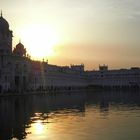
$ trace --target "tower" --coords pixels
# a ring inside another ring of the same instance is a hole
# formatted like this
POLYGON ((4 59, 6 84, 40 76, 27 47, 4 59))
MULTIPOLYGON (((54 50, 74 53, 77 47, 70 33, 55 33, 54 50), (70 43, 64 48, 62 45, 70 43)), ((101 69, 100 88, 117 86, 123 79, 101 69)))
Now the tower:
POLYGON ((9 25, 7 21, 3 18, 2 13, 1 11, 0 20, 0 54, 3 55, 7 55, 12 54, 12 36, 13 38, 12 32, 13 31, 9 30, 9 25))

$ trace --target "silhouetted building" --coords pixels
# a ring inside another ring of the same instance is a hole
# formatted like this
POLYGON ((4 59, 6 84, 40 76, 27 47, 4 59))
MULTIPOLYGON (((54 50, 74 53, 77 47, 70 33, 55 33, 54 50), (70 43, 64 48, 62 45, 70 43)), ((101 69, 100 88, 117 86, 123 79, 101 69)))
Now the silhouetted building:
POLYGON ((60 66, 48 64, 48 61, 34 61, 30 59, 29 55, 27 55, 26 49, 20 41, 12 51, 12 36, 13 38, 12 32, 9 28, 9 24, 3 17, 1 12, 0 23, 0 93, 6 92, 15 91, 21 92, 25 90, 39 90, 54 89, 52 90, 61 89, 67 89, 69 90, 77 88, 82 88, 88 86, 96 86, 109 87, 107 86, 116 87, 120 87, 124 86, 131 87, 131 86, 136 87, 140 87, 140 68, 134 67, 130 69, 110 70, 108 70, 108 66, 106 65, 100 65, 98 71, 85 71, 84 68, 84 64, 78 65, 64 66, 60 66))
POLYGON ((3 17, 1 12, 0 23, 0 92, 14 91, 16 90, 21 91, 27 88, 28 82, 29 82, 30 66, 30 59, 26 57, 26 50, 22 44, 20 42, 14 49, 12 53, 12 36, 13 38, 12 32, 9 28, 9 24, 3 17))

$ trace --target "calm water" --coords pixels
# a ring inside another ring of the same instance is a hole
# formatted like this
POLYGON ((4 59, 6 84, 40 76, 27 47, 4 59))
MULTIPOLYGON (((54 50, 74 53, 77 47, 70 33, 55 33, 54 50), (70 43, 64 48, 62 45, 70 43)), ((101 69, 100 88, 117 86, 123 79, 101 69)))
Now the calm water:
POLYGON ((29 140, 140 140, 140 93, 134 92, 96 92, 90 91, 82 92, 76 93, 70 93, 50 95, 41 95, 6 97, 0 97, 0 140, 18 140, 22 139, 29 140))

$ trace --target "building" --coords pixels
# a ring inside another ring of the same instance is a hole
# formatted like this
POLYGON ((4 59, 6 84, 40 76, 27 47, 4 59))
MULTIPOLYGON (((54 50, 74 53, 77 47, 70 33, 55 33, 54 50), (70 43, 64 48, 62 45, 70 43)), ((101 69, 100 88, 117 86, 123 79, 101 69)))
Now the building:
POLYGON ((30 59, 29 55, 27 55, 26 49, 20 41, 12 51, 12 42, 13 32, 9 28, 9 24, 3 17, 1 12, 0 21, 0 93, 11 92, 20 92, 25 91, 49 90, 68 89, 68 90, 77 88, 81 88, 90 86, 105 87, 140 87, 140 68, 134 67, 130 69, 108 70, 108 66, 104 65, 103 66, 99 66, 99 70, 95 71, 85 71, 83 64, 78 65, 64 66, 60 66, 48 64, 48 61, 35 61, 30 59))
POLYGON ((13 51, 12 50, 12 39, 13 35, 11 30, 9 28, 9 24, 3 17, 1 12, 0 23, 0 92, 15 91, 17 90, 20 91, 27 89, 28 81, 29 83, 30 73, 30 61, 31 61, 26 55, 26 50, 22 44, 21 43, 17 44, 13 51))
POLYGON ((58 89, 62 88, 65 89, 80 88, 87 86, 87 80, 88 80, 84 70, 83 69, 83 65, 78 65, 74 66, 74 64, 72 67, 66 66, 60 66, 48 64, 48 62, 32 61, 31 64, 31 71, 32 69, 31 76, 32 77, 31 84, 31 89, 35 90, 46 89, 58 89))
POLYGON ((99 66, 99 70, 95 71, 88 71, 87 74, 90 78, 90 85, 100 87, 100 86, 103 87, 114 87, 118 88, 127 87, 125 88, 129 87, 133 87, 138 88, 140 87, 140 68, 136 67, 133 67, 129 69, 124 69, 112 70, 108 70, 108 66, 104 65, 103 66, 99 66))
POLYGON ((21 42, 18 43, 12 51, 12 40, 13 34, 11 30, 9 28, 9 24, 3 17, 1 12, 0 23, 0 92, 19 91, 21 92, 25 90, 44 90, 50 88, 52 89, 60 87, 63 88, 70 88, 81 87, 85 86, 87 82, 86 83, 87 78, 84 71, 84 64, 78 65, 64 66, 60 66, 48 64, 48 62, 34 61, 29 58, 26 52, 26 48, 24 46, 21 42))

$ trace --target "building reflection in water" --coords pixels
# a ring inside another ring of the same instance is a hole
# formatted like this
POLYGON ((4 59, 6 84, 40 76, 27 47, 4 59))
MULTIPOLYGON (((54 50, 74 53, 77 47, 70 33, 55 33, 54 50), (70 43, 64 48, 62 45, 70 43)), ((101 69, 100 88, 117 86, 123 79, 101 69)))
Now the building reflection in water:
POLYGON ((90 106, 94 107, 94 106, 98 108, 99 111, 101 116, 107 117, 109 113, 110 104, 113 104, 114 107, 118 105, 119 103, 119 106, 124 105, 130 106, 133 104, 140 106, 140 94, 138 93, 133 94, 132 92, 128 92, 124 93, 119 92, 113 93, 115 92, 93 92, 89 91, 91 92, 81 93, 62 94, 48 95, 39 95, 25 96, 5 97, 1 97, 0 100, 0 139, 4 140, 13 138, 22 139, 27 138, 31 133, 34 137, 39 134, 41 137, 44 132, 48 137, 53 134, 51 134, 51 129, 55 129, 55 122, 64 123, 61 121, 66 120, 69 116, 69 120, 74 120, 76 116, 81 117, 86 117, 85 114, 86 109, 90 106))

